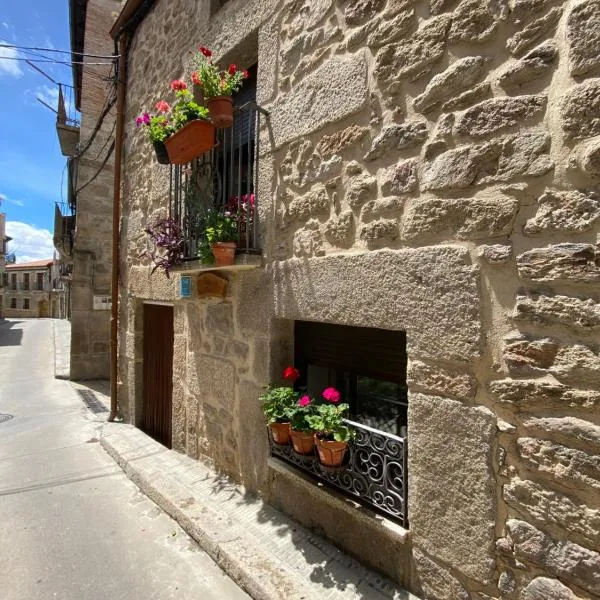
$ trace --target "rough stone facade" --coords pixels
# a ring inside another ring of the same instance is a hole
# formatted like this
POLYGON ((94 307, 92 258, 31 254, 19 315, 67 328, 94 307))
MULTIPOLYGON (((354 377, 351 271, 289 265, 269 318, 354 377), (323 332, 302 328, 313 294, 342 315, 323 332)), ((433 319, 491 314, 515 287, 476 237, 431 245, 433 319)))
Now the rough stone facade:
POLYGON ((141 422, 142 308, 145 300, 174 304, 173 447, 206 461, 429 600, 547 600, 600 598, 600 422, 597 409, 600 402, 600 6, 597 0, 287 0, 232 0, 212 15, 209 2, 159 0, 137 29, 129 56, 123 202, 118 401, 127 421, 141 422), (253 271, 231 271, 225 300, 177 299, 177 278, 150 273, 143 226, 168 205, 168 168, 157 165, 148 142, 136 133, 133 118, 167 92, 168 81, 186 74, 188 53, 201 43, 243 66, 250 45, 258 59, 258 100, 271 114, 261 133, 259 201, 264 267, 253 271), (407 331, 409 366, 409 531, 402 533, 318 487, 307 493, 304 481, 269 462, 267 440, 257 394, 293 358, 292 324, 297 319, 407 331))
MULTIPOLYGON (((110 66, 95 65, 82 68, 80 147, 74 184, 77 216, 73 248, 73 267, 71 283, 71 362, 70 371, 72 379, 107 379, 109 375, 110 327, 110 311, 94 309, 94 297, 111 297, 113 172, 114 156, 106 157, 110 149, 116 115, 114 107, 105 117, 98 132, 94 132, 108 101, 116 92, 110 88, 110 66)), ((114 44, 107 31, 120 7, 120 0, 88 0, 86 9, 84 51, 89 54, 110 55, 114 52, 114 44)))

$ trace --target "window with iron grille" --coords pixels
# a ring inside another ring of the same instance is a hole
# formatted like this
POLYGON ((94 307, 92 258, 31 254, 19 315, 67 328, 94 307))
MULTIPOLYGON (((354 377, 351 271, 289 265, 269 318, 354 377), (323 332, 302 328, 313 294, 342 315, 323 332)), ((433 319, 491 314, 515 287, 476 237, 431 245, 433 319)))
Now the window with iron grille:
POLYGON ((256 104, 256 65, 249 69, 249 76, 240 92, 234 96, 234 122, 231 128, 217 130, 217 144, 213 149, 187 165, 172 165, 170 176, 170 217, 179 223, 183 230, 185 242, 184 260, 194 260, 198 258, 198 247, 203 234, 205 216, 208 209, 213 208, 230 212, 238 217, 237 253, 260 253, 260 242, 258 232, 257 189, 260 122, 267 113, 256 104))
POLYGON ((406 382, 406 332, 297 321, 294 330, 294 364, 301 374, 296 383, 297 390, 306 390, 312 397, 318 397, 325 388, 332 386, 341 391, 343 400, 351 406, 348 423, 357 433, 350 445, 345 465, 336 469, 324 468, 315 456, 304 457, 295 453, 292 447, 275 444, 270 436, 271 454, 290 463, 321 481, 344 492, 406 526, 407 522, 407 466, 406 452, 408 396, 406 382))

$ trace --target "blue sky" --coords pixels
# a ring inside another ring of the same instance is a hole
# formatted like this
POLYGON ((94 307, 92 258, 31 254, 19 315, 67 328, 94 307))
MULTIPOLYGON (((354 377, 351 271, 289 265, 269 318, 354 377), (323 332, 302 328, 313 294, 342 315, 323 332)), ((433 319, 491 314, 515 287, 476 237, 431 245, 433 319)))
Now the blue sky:
MULTIPOLYGON (((7 213, 7 233, 15 239, 9 248, 16 253, 18 262, 51 257, 53 253, 51 234, 53 229, 54 201, 61 201, 61 182, 66 159, 61 154, 56 133, 54 113, 36 101, 36 96, 42 97, 47 103, 56 106, 57 92, 51 82, 22 62, 7 60, 2 57, 14 56, 14 51, 0 49, 0 88, 2 124, 0 131, 0 211, 7 213)), ((30 0, 26 2, 1 2, 0 9, 0 43, 69 50, 69 29, 68 0, 30 0)), ((54 80, 65 83, 72 83, 71 68, 64 65, 40 64, 41 68, 50 74, 54 80)))

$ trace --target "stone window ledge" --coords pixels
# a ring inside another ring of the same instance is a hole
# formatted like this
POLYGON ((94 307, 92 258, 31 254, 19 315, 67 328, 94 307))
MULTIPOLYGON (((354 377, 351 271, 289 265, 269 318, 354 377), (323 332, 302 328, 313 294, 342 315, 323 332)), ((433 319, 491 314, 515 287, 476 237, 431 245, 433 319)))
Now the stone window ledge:
POLYGON ((263 265, 263 259, 261 255, 251 254, 240 254, 235 256, 235 265, 218 267, 218 266, 204 264, 199 260, 188 261, 172 268, 172 272, 181 273, 195 273, 207 271, 243 271, 261 268, 263 265))
POLYGON ((271 471, 303 489, 308 495, 318 495, 318 499, 335 510, 344 512, 351 517, 358 520, 359 525, 363 524, 381 530, 387 537, 392 537, 397 544, 402 545, 406 544, 410 538, 410 531, 395 522, 342 494, 333 489, 326 486, 284 462, 274 457, 270 457, 267 464, 271 471))

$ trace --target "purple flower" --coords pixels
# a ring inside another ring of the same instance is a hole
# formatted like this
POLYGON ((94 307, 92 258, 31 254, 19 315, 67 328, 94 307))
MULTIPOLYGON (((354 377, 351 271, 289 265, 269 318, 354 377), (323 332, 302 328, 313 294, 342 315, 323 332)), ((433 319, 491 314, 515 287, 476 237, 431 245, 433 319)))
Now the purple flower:
POLYGON ((147 125, 150 123, 150 117, 149 113, 145 112, 142 116, 143 123, 147 125))

